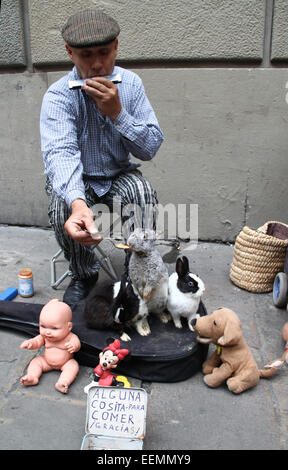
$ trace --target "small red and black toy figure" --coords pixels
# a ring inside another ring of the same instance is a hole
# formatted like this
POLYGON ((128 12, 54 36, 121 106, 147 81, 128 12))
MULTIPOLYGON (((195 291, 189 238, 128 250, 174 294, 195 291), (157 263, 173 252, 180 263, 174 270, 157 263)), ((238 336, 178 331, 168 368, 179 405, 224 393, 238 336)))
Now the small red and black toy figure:
POLYGON ((94 381, 103 386, 115 386, 124 385, 124 383, 117 381, 116 376, 111 373, 111 369, 116 368, 119 362, 125 358, 130 352, 128 349, 120 349, 120 342, 117 338, 113 343, 111 343, 100 352, 99 357, 99 362, 98 366, 94 370, 94 381))

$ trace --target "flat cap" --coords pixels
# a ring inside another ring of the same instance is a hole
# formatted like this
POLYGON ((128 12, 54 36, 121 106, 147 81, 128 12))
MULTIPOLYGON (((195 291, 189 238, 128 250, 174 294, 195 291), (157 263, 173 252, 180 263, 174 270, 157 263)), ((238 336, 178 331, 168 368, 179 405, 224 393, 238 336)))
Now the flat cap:
POLYGON ((78 48, 89 47, 106 44, 116 39, 120 32, 120 28, 117 22, 111 17, 100 10, 91 9, 78 12, 70 17, 68 19, 61 32, 63 38, 68 45, 78 48))

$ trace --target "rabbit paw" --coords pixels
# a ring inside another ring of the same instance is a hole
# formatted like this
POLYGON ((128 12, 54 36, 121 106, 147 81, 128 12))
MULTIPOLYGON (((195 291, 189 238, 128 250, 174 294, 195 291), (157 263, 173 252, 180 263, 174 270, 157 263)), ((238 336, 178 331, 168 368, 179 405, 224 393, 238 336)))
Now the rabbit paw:
POLYGON ((178 318, 173 318, 173 320, 175 327, 180 329, 181 327, 182 329, 182 324, 180 318, 176 317, 178 318))
POLYGON ((163 312, 157 315, 161 322, 164 323, 168 323, 171 319, 171 315, 169 313, 163 312))
POLYGON ((126 342, 131 341, 131 339, 129 335, 127 333, 123 332, 120 338, 121 341, 126 342))
POLYGON ((137 331, 141 336, 148 336, 151 332, 149 324, 146 318, 135 324, 135 326, 137 331))

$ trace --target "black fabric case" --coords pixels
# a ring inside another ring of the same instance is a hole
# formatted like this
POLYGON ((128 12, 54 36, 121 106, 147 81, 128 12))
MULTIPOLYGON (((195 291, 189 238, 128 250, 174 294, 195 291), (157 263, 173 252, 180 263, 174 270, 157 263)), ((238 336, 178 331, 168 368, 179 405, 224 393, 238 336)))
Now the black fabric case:
MULTIPOLYGON (((183 319, 183 329, 177 329, 172 321, 166 324, 161 323, 157 318, 150 316, 149 321, 151 331, 150 335, 142 337, 132 328, 126 331, 131 338, 131 342, 121 342, 121 347, 130 349, 130 355, 120 363, 117 369, 117 373, 149 382, 176 382, 186 380, 200 370, 203 362, 207 358, 208 346, 197 342, 195 332, 191 332, 183 319)), ((73 307, 73 331, 79 338, 81 342, 81 349, 74 356, 79 364, 94 368, 99 364, 99 354, 107 344, 107 340, 120 337, 113 330, 96 330, 87 328, 83 316, 84 300, 73 307)), ((10 328, 26 334, 31 337, 39 334, 39 315, 44 305, 31 303, 12 301, 0 301, 0 327, 10 328)), ((200 302, 198 312, 201 316, 207 314, 204 304, 200 302)))

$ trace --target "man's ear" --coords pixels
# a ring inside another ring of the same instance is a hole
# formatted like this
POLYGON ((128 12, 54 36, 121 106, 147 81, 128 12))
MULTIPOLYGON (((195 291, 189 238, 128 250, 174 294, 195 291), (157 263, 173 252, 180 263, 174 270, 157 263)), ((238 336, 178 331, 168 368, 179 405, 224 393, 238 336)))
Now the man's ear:
POLYGON ((66 42, 65 44, 65 48, 70 58, 71 60, 72 58, 72 50, 68 44, 66 42))

